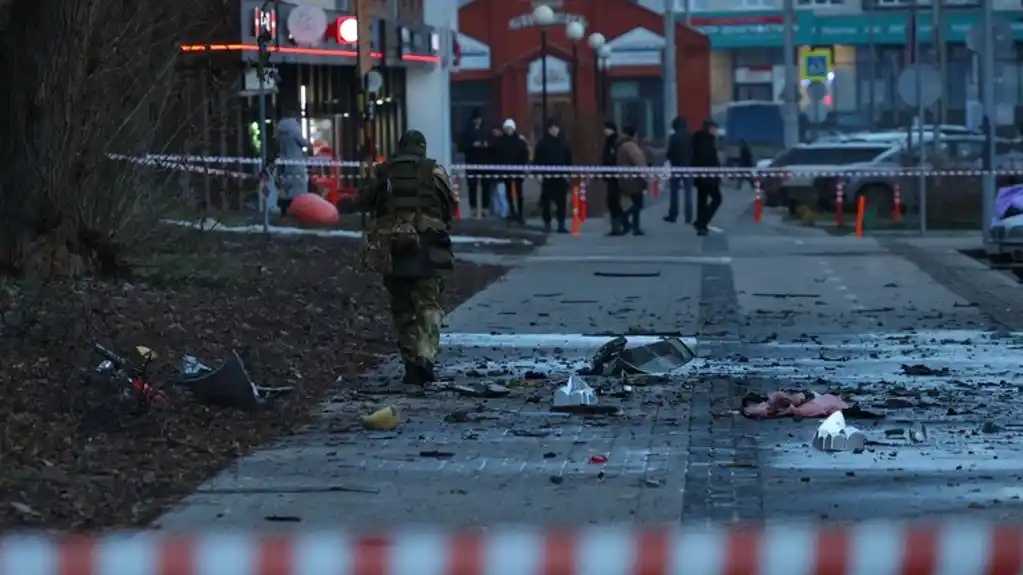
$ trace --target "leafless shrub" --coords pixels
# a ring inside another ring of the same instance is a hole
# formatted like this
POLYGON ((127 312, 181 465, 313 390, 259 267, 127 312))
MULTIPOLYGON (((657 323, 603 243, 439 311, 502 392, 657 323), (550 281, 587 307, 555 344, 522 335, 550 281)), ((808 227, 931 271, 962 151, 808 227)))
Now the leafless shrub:
POLYGON ((111 159, 111 155, 132 158, 163 150, 163 142, 154 141, 171 108, 180 34, 211 23, 199 18, 209 6, 201 0, 0 0, 0 74, 6 88, 0 92, 0 227, 0 268, 13 273, 47 277, 119 272, 130 250, 148 245, 159 232, 156 222, 166 211, 172 174, 135 161, 111 159))

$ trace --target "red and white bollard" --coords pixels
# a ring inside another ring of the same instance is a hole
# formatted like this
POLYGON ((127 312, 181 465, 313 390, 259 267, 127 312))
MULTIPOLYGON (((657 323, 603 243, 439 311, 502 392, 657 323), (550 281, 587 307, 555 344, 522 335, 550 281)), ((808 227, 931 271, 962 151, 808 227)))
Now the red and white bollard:
POLYGON ((901 188, 900 184, 896 182, 893 187, 893 203, 891 216, 892 220, 896 222, 900 221, 902 217, 901 202, 901 188))
POLYGON ((762 222, 763 210, 763 200, 761 184, 759 178, 753 178, 753 185, 755 194, 754 207, 754 221, 758 223, 762 222))
POLYGON ((452 191, 455 198, 454 214, 453 216, 455 220, 461 220, 461 209, 460 186, 460 179, 456 172, 451 179, 452 191))
POLYGON ((585 222, 587 218, 587 205, 586 182, 585 178, 580 178, 579 188, 580 192, 580 204, 579 208, 580 212, 580 221, 585 222))
POLYGON ((844 182, 840 181, 836 182, 835 195, 835 222, 837 226, 843 226, 844 204, 845 193, 844 190, 844 182))

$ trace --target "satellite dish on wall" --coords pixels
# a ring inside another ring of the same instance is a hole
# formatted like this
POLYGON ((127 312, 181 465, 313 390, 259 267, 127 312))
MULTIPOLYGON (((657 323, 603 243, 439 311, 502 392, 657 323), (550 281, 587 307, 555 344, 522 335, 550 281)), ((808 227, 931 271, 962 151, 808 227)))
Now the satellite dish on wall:
POLYGON ((308 47, 314 47, 323 43, 328 24, 327 15, 322 8, 312 5, 299 5, 292 8, 288 16, 287 23, 288 32, 292 40, 298 45, 308 47))

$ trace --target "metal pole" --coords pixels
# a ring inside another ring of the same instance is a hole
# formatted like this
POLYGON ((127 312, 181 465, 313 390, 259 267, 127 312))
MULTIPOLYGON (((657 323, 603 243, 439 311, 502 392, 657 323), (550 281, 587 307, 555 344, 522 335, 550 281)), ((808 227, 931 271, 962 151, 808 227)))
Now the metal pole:
MULTIPOLYGON (((907 44, 904 50, 904 67, 912 66, 917 60, 917 38, 918 34, 916 17, 918 6, 914 1, 906 15, 907 23, 906 27, 908 36, 907 44)), ((913 133, 913 123, 912 121, 913 113, 910 102, 906 102, 906 109, 908 112, 909 120, 906 125, 906 144, 907 152, 911 154, 914 150, 913 133)), ((902 116, 902 109, 900 105, 898 117, 902 116)))
MULTIPOLYGON (((267 43, 270 39, 263 33, 262 22, 257 40, 258 46, 257 72, 259 93, 258 97, 260 145, 259 172, 261 181, 265 178, 267 183, 265 200, 263 202, 263 233, 269 233, 271 204, 276 201, 275 187, 271 176, 268 172, 267 160, 268 150, 266 93, 265 79, 267 68, 266 64, 269 56, 267 43)), ((271 8, 276 19, 276 5, 266 1, 261 8, 261 18, 265 18, 271 8)))
POLYGON ((935 53, 941 86, 941 97, 938 102, 937 124, 942 125, 947 124, 948 104, 945 97, 949 89, 949 84, 947 60, 947 50, 944 39, 944 25, 945 21, 944 4, 945 0, 932 0, 933 5, 932 12, 932 34, 935 53))
POLYGON ((877 67, 877 48, 875 35, 874 10, 873 1, 867 1, 868 10, 867 14, 868 24, 868 39, 869 59, 868 66, 870 78, 869 84, 869 107, 870 127, 874 127, 877 118, 876 95, 877 67))
POLYGON ((663 67, 663 102, 665 129, 665 142, 670 135, 672 123, 678 112, 678 108, 676 47, 676 27, 673 8, 674 0, 664 0, 664 16, 663 20, 665 45, 662 63, 663 67))
POLYGON ((915 90, 917 101, 917 128, 918 166, 919 170, 918 179, 919 208, 920 212, 919 221, 919 228, 921 235, 927 232, 927 180, 924 171, 926 156, 926 148, 924 144, 924 120, 926 112, 922 95, 922 80, 920 55, 921 41, 919 30, 919 8, 914 2, 911 15, 914 23, 914 29, 918 32, 913 35, 913 64, 916 68, 915 81, 915 90))
POLYGON ((547 60, 548 40, 546 27, 542 27, 540 32, 541 34, 541 62, 542 84, 542 113, 541 126, 548 120, 548 105, 547 60))
POLYGON ((784 138, 786 147, 793 147, 799 143, 798 100, 797 96, 798 70, 794 26, 795 28, 796 13, 794 0, 784 0, 784 40, 785 62, 784 122, 784 138))
POLYGON ((989 234, 989 224, 994 214, 994 203, 996 191, 995 170, 995 83, 996 61, 994 37, 994 25, 995 21, 991 0, 984 0, 982 18, 985 32, 981 57, 982 84, 984 115, 987 121, 987 149, 985 155, 985 172, 983 177, 982 194, 982 230, 984 242, 990 241, 989 234))
POLYGON ((578 79, 579 68, 578 41, 572 41, 572 85, 571 83, 573 117, 575 126, 574 131, 578 133, 579 114, 578 79))

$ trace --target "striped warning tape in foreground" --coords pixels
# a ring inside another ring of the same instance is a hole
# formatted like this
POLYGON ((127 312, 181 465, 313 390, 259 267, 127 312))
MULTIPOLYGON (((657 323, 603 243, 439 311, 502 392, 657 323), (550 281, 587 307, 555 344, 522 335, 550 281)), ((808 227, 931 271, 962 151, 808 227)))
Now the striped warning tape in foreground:
POLYGON ((677 529, 590 528, 561 532, 509 529, 457 534, 419 530, 378 537, 352 536, 341 533, 254 534, 250 533, 173 535, 153 532, 84 538, 51 536, 6 536, 0 540, 0 574, 5 575, 908 575, 1018 575, 1023 569, 1023 526, 1002 526, 962 521, 933 526, 873 521, 846 527, 836 526, 785 525, 756 529, 731 528, 677 529))

